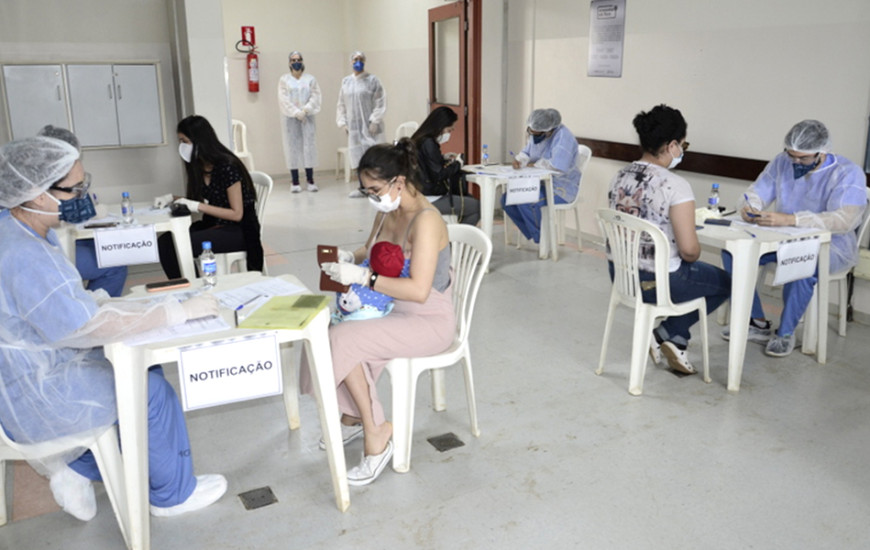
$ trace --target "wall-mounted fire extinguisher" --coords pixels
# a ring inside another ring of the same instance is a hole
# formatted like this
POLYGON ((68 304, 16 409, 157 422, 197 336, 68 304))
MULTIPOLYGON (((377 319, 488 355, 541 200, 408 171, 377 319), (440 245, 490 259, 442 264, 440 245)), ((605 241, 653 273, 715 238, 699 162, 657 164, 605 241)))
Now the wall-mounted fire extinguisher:
POLYGON ((236 50, 243 53, 247 52, 246 59, 246 73, 248 84, 248 92, 259 92, 259 63, 255 40, 254 26, 241 26, 242 39, 236 45, 236 50))

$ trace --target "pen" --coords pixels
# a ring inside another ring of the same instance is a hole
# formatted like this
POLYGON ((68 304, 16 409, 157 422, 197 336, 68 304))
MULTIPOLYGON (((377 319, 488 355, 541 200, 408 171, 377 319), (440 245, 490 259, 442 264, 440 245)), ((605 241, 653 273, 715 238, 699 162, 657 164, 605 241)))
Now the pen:
POLYGON ((753 233, 748 230, 744 229, 745 232, 749 235, 754 238, 756 238, 756 234, 753 233))
POLYGON ((247 301, 240 305, 235 308, 235 311, 238 311, 260 298, 264 296, 260 294, 260 295, 255 296, 247 301))

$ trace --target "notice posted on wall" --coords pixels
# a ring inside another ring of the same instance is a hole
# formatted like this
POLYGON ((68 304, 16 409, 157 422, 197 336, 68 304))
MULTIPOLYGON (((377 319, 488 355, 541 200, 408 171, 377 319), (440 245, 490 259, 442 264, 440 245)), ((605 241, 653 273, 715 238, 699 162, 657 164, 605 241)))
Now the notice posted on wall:
POLYGON ((622 67, 625 21, 625 0, 591 0, 590 7, 589 51, 587 75, 593 77, 608 77, 617 78, 622 76, 622 67))

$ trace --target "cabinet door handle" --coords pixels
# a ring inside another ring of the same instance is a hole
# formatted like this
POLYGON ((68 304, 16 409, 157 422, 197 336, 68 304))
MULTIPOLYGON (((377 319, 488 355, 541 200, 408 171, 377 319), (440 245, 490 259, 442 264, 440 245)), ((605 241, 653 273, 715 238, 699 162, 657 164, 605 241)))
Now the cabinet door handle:
POLYGON ((120 100, 122 99, 122 93, 121 86, 119 83, 117 86, 117 99, 120 100))
POLYGON ((58 101, 62 101, 61 89, 60 85, 57 85, 56 88, 58 101))
POLYGON ((108 84, 107 87, 108 97, 109 99, 113 99, 112 88, 111 84, 108 84))

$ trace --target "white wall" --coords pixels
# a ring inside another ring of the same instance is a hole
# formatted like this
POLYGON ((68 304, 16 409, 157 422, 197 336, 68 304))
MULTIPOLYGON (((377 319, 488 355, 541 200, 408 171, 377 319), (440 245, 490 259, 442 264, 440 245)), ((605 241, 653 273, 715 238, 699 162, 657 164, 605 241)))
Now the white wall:
MULTIPOLYGON (((168 139, 167 146, 85 150, 84 158, 85 168, 93 174, 94 190, 104 202, 119 202, 121 191, 129 191, 135 200, 150 201, 151 197, 171 191, 181 193, 183 180, 174 131, 177 118, 166 0, 141 0, 125 3, 124 9, 118 9, 118 2, 113 0, 80 0, 73 3, 60 3, 48 0, 0 1, 0 63, 42 63, 142 61, 159 62, 165 134, 168 139)), ((0 108, 0 143, 10 140, 5 110, 0 108)))

